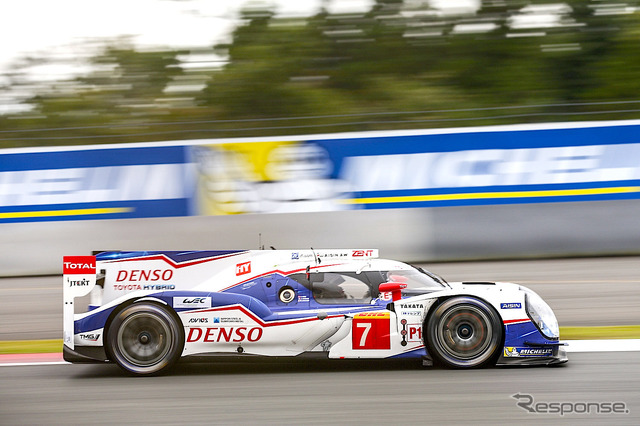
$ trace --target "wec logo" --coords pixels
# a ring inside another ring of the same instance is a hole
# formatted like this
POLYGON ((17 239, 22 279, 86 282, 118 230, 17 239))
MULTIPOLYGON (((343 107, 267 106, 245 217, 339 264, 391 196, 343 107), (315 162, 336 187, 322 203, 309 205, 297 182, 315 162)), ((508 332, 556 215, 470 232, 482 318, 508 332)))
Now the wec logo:
POLYGON ((192 309, 211 308, 211 297, 173 297, 173 304, 174 308, 185 308, 192 309))

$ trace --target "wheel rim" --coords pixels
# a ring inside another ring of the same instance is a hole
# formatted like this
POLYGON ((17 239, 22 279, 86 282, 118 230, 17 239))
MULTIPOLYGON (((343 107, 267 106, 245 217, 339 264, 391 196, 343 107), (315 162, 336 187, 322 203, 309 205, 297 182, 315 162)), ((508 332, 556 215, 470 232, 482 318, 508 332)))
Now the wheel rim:
POLYGON ((137 366, 144 367, 151 366, 163 360, 171 349, 172 341, 172 333, 165 321, 153 314, 145 312, 141 312, 132 314, 124 320, 118 331, 117 338, 117 344, 120 352, 127 362, 137 366))
POLYGON ((493 332, 490 319, 483 310, 469 305, 457 306, 450 309, 442 316, 437 332, 437 337, 443 350, 449 355, 460 360, 471 360, 483 355, 491 345, 493 332))

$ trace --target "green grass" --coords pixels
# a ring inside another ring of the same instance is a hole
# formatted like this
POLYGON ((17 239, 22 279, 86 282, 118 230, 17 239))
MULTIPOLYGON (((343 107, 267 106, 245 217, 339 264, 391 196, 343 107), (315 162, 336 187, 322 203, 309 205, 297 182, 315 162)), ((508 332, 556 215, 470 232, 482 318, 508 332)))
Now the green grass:
MULTIPOLYGON (((636 339, 640 338, 640 325, 633 325, 629 326, 608 326, 586 327, 560 327, 561 340, 579 340, 602 339, 636 339)), ((0 341, 0 354, 42 353, 61 353, 63 344, 61 339, 52 339, 54 340, 12 341, 0 341)))
POLYGON ((560 332, 561 340, 580 340, 603 339, 636 339, 640 338, 640 325, 630 325, 628 326, 606 326, 584 327, 560 327, 560 332))
POLYGON ((10 354, 33 353, 58 353, 62 352, 62 345, 63 347, 62 339, 55 339, 51 340, 38 340, 4 341, 0 341, 0 354, 10 354))

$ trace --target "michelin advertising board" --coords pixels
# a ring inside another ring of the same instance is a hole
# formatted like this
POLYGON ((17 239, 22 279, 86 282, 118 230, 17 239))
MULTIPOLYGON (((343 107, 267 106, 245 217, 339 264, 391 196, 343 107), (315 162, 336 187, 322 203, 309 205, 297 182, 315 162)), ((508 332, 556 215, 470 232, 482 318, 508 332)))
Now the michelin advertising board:
POLYGON ((368 209, 640 199, 640 120, 627 121, 506 126, 434 130, 360 133, 279 138, 186 141, 88 147, 0 150, 0 223, 13 222, 267 213, 320 212, 353 209, 368 209))

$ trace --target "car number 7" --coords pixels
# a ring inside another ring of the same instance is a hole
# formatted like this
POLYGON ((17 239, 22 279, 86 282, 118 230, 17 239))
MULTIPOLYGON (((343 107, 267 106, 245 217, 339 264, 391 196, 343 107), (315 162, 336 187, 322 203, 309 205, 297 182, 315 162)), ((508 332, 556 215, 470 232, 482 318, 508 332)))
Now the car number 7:
POLYGON ((360 346, 363 347, 365 346, 366 340, 369 332, 372 326, 372 323, 368 322, 361 322, 356 324, 356 327, 360 328, 364 328, 363 334, 362 334, 360 342, 360 346))

